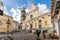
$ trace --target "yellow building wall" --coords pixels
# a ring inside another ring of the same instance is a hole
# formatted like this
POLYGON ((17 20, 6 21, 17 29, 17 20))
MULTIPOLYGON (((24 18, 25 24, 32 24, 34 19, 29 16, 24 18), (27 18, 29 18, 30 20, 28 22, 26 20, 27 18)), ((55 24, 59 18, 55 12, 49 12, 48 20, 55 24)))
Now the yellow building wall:
POLYGON ((50 14, 46 14, 44 17, 44 27, 45 29, 51 25, 52 24, 51 21, 51 15, 50 14))
POLYGON ((46 16, 44 16, 44 21, 45 27, 44 25, 45 29, 48 24, 48 17, 46 16))
POLYGON ((13 23, 12 25, 13 18, 5 14, 2 16, 0 14, 0 20, 2 24, 0 26, 0 32, 8 32, 6 31, 9 30, 10 33, 12 31, 12 27, 13 23), (8 30, 7 28, 7 23, 8 17, 10 19, 10 23, 11 23, 9 27, 9 29, 8 30))

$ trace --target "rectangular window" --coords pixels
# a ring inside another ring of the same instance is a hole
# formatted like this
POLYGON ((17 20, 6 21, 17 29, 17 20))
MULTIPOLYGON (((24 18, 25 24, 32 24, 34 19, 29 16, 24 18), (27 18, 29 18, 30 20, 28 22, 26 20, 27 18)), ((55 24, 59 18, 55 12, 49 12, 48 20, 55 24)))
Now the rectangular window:
POLYGON ((41 29, 41 27, 43 26, 39 25, 39 29, 41 29))
POLYGON ((7 22, 7 24, 10 24, 10 19, 8 19, 7 22))
POLYGON ((7 29, 9 29, 9 24, 7 24, 7 29))
POLYGON ((30 15, 30 18, 34 17, 32 16, 34 15, 30 15))
POLYGON ((30 29, 32 29, 32 24, 30 24, 30 29))

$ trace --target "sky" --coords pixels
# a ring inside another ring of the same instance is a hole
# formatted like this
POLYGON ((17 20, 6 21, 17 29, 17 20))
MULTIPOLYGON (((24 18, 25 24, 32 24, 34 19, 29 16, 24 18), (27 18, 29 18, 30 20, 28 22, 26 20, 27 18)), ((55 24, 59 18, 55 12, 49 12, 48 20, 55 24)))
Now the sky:
POLYGON ((8 15, 13 17, 14 19, 15 20, 19 22, 20 22, 21 18, 20 20, 21 16, 21 8, 24 7, 26 8, 26 11, 28 11, 28 8, 30 4, 33 4, 38 6, 39 8, 40 13, 41 12, 45 12, 44 13, 48 11, 49 11, 50 7, 50 0, 2 0, 4 8, 4 13, 8 15))

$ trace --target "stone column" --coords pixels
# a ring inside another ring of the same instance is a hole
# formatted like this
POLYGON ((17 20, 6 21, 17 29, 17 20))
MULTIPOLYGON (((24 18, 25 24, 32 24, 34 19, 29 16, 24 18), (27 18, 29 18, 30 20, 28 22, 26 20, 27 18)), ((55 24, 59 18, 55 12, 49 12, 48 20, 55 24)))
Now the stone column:
POLYGON ((57 31, 57 35, 59 35, 58 23, 58 20, 55 20, 54 24, 55 26, 55 30, 57 31))

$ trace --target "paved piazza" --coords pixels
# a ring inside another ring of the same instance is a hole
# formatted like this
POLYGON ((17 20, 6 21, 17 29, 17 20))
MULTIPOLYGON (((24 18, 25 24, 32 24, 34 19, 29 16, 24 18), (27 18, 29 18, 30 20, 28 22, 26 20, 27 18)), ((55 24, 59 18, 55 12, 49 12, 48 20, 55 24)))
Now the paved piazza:
MULTIPOLYGON (((8 40, 36 40, 36 35, 35 35, 32 33, 29 33, 25 34, 10 34, 2 35, 0 36, 0 40, 5 40, 3 39, 8 40), (8 37, 7 38, 7 36, 8 36, 8 37)), ((57 40, 55 39, 51 39, 45 38, 47 39, 41 38, 43 36, 40 36, 41 40, 57 40)))
POLYGON ((15 34, 12 36, 13 35, 9 36, 13 38, 11 39, 18 40, 36 40, 35 37, 35 35, 33 34, 28 33, 30 34, 15 34))

